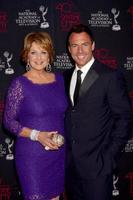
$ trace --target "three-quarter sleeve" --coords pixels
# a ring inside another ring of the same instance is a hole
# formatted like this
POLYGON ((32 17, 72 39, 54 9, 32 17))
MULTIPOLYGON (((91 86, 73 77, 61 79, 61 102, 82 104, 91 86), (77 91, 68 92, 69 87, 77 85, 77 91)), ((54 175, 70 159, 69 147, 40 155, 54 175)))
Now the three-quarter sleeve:
POLYGON ((23 95, 23 88, 21 83, 20 80, 16 79, 11 83, 11 84, 8 90, 5 102, 5 106, 4 113, 3 122, 6 129, 17 136, 19 136, 19 134, 22 128, 23 128, 19 121, 18 115, 21 107, 24 96, 23 95))

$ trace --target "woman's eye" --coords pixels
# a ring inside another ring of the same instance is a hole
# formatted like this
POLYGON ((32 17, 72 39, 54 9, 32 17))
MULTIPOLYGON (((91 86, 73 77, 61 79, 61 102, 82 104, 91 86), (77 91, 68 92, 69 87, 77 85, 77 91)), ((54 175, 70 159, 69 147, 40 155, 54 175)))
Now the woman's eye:
POLYGON ((33 55, 37 55, 37 52, 35 51, 31 51, 30 54, 33 55))

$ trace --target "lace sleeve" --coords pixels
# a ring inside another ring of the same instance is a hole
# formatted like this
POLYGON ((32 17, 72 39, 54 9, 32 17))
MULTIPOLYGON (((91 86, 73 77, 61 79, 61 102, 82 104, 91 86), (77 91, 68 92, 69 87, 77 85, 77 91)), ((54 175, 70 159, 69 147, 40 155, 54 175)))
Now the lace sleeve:
POLYGON ((3 121, 5 128, 17 136, 19 136, 19 134, 22 128, 23 128, 21 124, 19 122, 18 118, 18 114, 22 100, 23 100, 23 90, 22 85, 18 79, 17 79, 15 80, 14 80, 8 90, 7 97, 6 97, 4 113, 4 117, 3 121))

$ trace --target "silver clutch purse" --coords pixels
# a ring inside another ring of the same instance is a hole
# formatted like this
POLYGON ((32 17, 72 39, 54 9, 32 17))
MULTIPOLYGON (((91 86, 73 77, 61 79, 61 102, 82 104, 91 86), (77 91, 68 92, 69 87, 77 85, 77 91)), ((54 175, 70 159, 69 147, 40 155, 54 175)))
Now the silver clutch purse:
POLYGON ((52 138, 53 142, 57 144, 59 146, 63 145, 64 143, 64 137, 60 134, 54 134, 52 138))
MULTIPOLYGON (((54 134, 52 137, 52 141, 60 147, 61 146, 64 144, 64 137, 60 134, 54 134)), ((51 149, 47 146, 45 146, 45 150, 48 150, 51 149)))

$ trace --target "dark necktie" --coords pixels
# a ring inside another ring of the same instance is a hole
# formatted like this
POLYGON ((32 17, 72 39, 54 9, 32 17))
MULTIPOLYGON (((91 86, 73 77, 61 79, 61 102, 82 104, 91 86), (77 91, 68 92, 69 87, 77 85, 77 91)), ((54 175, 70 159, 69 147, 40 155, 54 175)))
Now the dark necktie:
POLYGON ((79 92, 81 84, 81 76, 82 72, 83 71, 79 70, 77 72, 77 79, 75 89, 73 98, 74 102, 74 106, 75 105, 77 104, 77 100, 79 95, 79 92))

